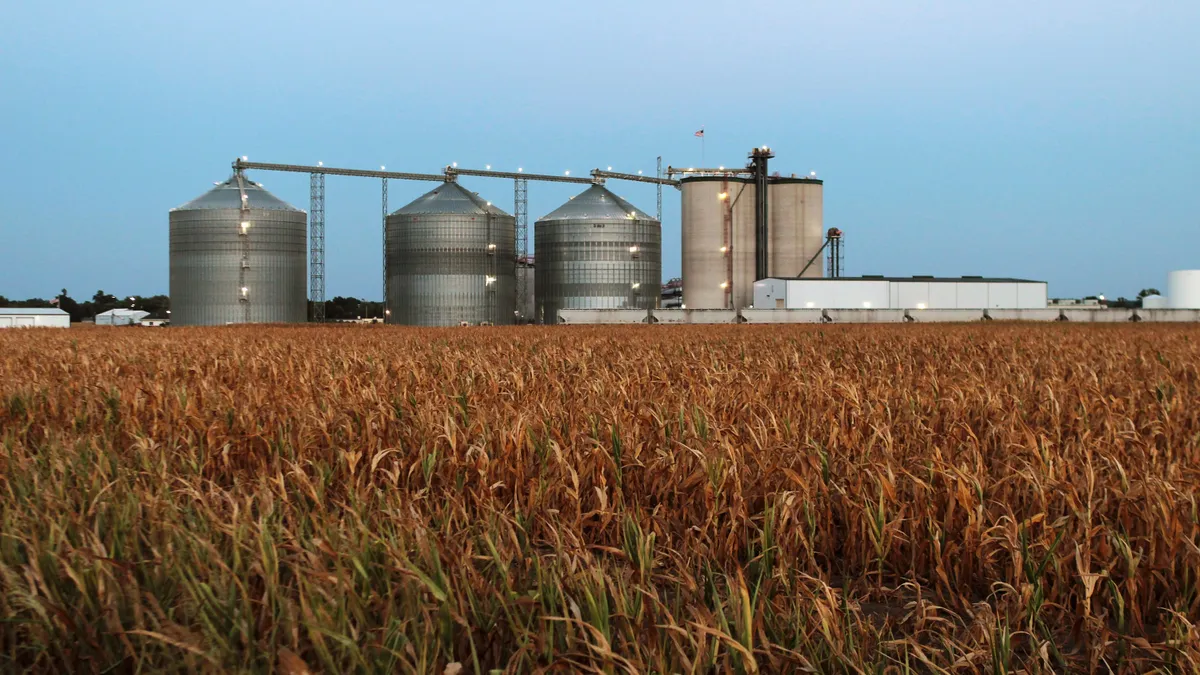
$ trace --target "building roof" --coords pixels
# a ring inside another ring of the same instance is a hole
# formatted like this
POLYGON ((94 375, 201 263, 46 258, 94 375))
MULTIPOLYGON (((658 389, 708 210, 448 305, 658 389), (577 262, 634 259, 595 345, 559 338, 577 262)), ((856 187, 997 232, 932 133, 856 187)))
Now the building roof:
POLYGON ((139 319, 150 315, 150 312, 126 308, 116 308, 98 314, 97 316, 109 316, 134 317, 139 319))
POLYGON ((491 214, 499 216, 512 217, 477 194, 467 190, 454 181, 447 181, 401 208, 395 211, 390 215, 439 215, 444 214, 467 215, 480 215, 491 214))
POLYGON ((1014 278, 972 276, 952 277, 916 276, 907 277, 874 275, 863 275, 856 277, 821 277, 803 278, 773 277, 771 279, 790 280, 842 282, 849 281, 876 281, 899 282, 936 283, 1047 283, 1043 281, 1014 278))
MULTIPOLYGON (((172 210, 241 209, 241 189, 236 174, 202 195, 172 210)), ((246 193, 248 206, 255 209, 303 212, 264 189, 260 183, 254 183, 243 173, 243 186, 246 193)))
POLYGON ((540 219, 538 221, 575 220, 629 220, 632 214, 632 219, 658 222, 655 218, 643 212, 602 185, 593 185, 583 192, 570 199, 558 208, 540 219))
POLYGON ((67 315, 66 311, 56 308, 0 308, 0 315, 10 316, 13 315, 67 315))

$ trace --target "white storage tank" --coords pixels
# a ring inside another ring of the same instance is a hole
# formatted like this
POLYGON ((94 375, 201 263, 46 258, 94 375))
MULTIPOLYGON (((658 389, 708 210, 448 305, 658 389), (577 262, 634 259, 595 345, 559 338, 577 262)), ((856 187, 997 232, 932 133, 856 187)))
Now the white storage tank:
POLYGON ((1160 295, 1149 295, 1142 298, 1142 309, 1165 309, 1168 307, 1167 298, 1160 295))
POLYGON ((1200 309, 1200 270, 1178 270, 1169 273, 1167 283, 1167 307, 1174 309, 1200 309))

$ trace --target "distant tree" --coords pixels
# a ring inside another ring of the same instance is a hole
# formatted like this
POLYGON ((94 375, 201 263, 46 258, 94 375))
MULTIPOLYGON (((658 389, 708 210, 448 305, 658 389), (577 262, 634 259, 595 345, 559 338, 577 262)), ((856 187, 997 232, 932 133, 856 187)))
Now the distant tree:
POLYGON ((1161 295, 1160 291, 1155 288, 1147 288, 1140 291, 1137 297, 1140 300, 1150 295, 1161 295))
POLYGON ((119 301, 117 297, 110 294, 106 294, 103 290, 98 290, 92 297, 92 316, 117 308, 119 305, 119 301))
POLYGON ((137 298, 136 305, 137 309, 150 312, 150 318, 159 319, 165 319, 169 318, 168 312, 170 308, 170 301, 168 296, 164 295, 146 296, 134 296, 137 298))
POLYGON ((72 322, 78 322, 85 318, 85 307, 70 297, 66 288, 63 288, 57 298, 58 302, 57 306, 69 314, 72 322))

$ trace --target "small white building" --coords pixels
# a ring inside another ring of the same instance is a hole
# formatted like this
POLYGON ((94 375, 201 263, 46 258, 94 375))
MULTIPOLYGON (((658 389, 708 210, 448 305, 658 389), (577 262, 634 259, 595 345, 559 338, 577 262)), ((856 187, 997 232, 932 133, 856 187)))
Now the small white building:
POLYGON ((109 325, 113 326, 136 325, 151 314, 145 311, 122 308, 117 308, 98 314, 95 318, 95 325, 109 325))
POLYGON ((865 276, 857 277, 787 279, 764 279, 755 283, 754 307, 758 309, 1043 309, 1047 307, 1047 282, 1007 278, 961 277, 950 278, 865 276))
POLYGON ((0 308, 0 328, 23 327, 53 327, 68 328, 70 324, 70 316, 66 311, 56 308, 0 308))

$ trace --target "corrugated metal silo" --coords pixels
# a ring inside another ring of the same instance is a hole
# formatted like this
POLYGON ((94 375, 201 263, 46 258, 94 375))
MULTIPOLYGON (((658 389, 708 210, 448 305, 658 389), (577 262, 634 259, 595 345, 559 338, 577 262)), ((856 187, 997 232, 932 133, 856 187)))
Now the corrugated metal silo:
POLYGON ((536 255, 535 298, 539 323, 557 324, 559 309, 592 309, 651 308, 656 306, 661 286, 661 223, 601 185, 593 185, 535 223, 535 249, 536 255))
POLYGON ((426 326, 451 326, 466 322, 473 325, 484 323, 513 324, 516 299, 515 218, 454 182, 446 182, 388 216, 386 227, 386 253, 388 269, 390 323, 426 326))
POLYGON ((769 185, 769 275, 773 277, 792 278, 798 276, 808 263, 813 260, 803 277, 823 277, 824 263, 822 256, 812 259, 823 244, 823 182, 817 179, 791 176, 771 178, 769 185))
POLYGON ((172 325, 219 325, 248 322, 304 322, 307 318, 307 213, 283 201, 244 176, 240 187, 236 174, 205 194, 169 212, 169 248, 171 319, 172 325), (242 192, 245 196, 247 210, 243 211, 242 192))
POLYGON ((753 303, 755 275, 755 185, 750 178, 723 175, 698 175, 681 178, 682 204, 682 265, 683 305, 690 309, 718 309, 747 307, 753 303))

